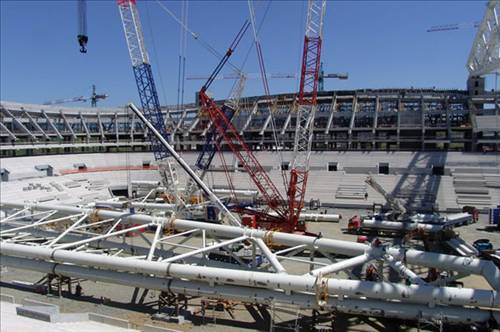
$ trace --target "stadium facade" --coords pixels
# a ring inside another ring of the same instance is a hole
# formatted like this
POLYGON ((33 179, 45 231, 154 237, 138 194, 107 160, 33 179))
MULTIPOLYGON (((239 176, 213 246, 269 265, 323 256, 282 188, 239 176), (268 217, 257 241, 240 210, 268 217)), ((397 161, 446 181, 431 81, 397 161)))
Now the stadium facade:
MULTIPOLYGON (((318 109, 314 122, 315 127, 312 151, 342 151, 346 150, 379 151, 448 151, 481 152, 497 151, 500 145, 499 112, 495 93, 484 91, 484 79, 478 78, 468 82, 469 90, 411 89, 371 89, 327 91, 320 93, 318 109)), ((127 108, 81 108, 27 104, 3 101, 0 106, 1 128, 1 156, 6 157, 46 154, 73 153, 118 152, 131 148, 136 152, 149 151, 149 142, 145 128, 127 108)), ((291 150, 293 146, 296 94, 282 94, 273 96, 270 101, 263 97, 250 97, 242 99, 240 109, 233 118, 233 122, 253 150, 275 150, 278 142, 279 149, 291 150), (275 115, 273 122, 270 111, 275 115)), ((207 118, 202 115, 194 103, 181 108, 165 107, 166 118, 171 130, 175 130, 175 143, 177 151, 195 151, 201 149, 209 126, 207 118)))

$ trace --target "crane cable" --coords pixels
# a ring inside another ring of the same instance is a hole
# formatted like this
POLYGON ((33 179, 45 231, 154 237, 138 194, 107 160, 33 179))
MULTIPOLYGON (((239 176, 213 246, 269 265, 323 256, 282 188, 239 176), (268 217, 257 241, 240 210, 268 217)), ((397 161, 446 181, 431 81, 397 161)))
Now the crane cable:
MULTIPOLYGON (((184 93, 185 73, 186 61, 187 39, 187 32, 184 28, 180 30, 179 47, 178 72, 177 89, 177 109, 179 110, 183 108, 184 100, 184 93)), ((182 0, 182 9, 181 14, 183 26, 187 26, 188 18, 188 4, 189 4, 187 0, 182 0)))
MULTIPOLYGON (((300 17, 303 19, 302 24, 297 24, 299 31, 298 29, 299 41, 300 41, 304 38, 304 32, 306 27, 307 21, 307 17, 304 21, 305 16, 306 6, 307 2, 303 1, 302 4, 300 17)), ((297 67, 296 72, 301 73, 302 57, 303 49, 301 43, 302 42, 298 42, 300 43, 297 43, 297 62, 296 60, 297 67)), ((296 86, 299 86, 301 77, 301 75, 299 74, 296 78, 296 86)))
MULTIPOLYGON (((126 171, 127 191, 127 195, 129 204, 132 200, 132 193, 131 176, 131 172, 130 157, 129 152, 132 147, 132 144, 129 144, 126 148, 125 156, 126 166, 126 171)), ((129 107, 125 107, 124 110, 126 121, 126 126, 125 128, 130 130, 131 133, 133 129, 131 127, 130 115, 130 111, 129 107)), ((133 136, 132 135, 131 140, 133 140, 133 136)))
MULTIPOLYGON (((170 10, 159 0, 156 0, 159 6, 187 32, 206 49, 216 57, 221 59, 225 56, 220 53, 207 42, 197 33, 191 30, 188 26, 187 21, 182 21, 170 10)), ((235 70, 238 75, 243 75, 243 70, 249 58, 251 52, 254 46, 254 43, 252 43, 246 53, 244 60, 239 68, 233 64, 229 60, 227 63, 235 70)), ((272 1, 268 1, 267 5, 262 18, 255 33, 255 26, 253 26, 254 33, 258 36, 269 11, 270 7, 272 1)), ((238 79, 235 79, 233 86, 233 90, 238 81, 238 79)), ((273 133, 275 133, 274 124, 273 120, 273 133)), ((282 161, 282 155, 280 152, 280 157, 282 161)), ((275 136, 275 141, 277 139, 275 136)), ((278 143, 275 145, 278 146, 278 143)), ((286 189, 286 183, 285 186, 286 189)))
MULTIPOLYGON (((168 105, 167 94, 164 83, 162 72, 158 58, 156 45, 154 36, 150 22, 151 20, 150 16, 149 11, 148 1, 146 1, 146 8, 147 22, 149 33, 153 47, 153 52, 154 56, 153 59, 155 67, 158 68, 157 73, 160 79, 160 84, 162 92, 163 102, 166 107, 168 105)), ((170 113, 167 108, 167 116, 171 122, 171 126, 175 129, 177 125, 176 122, 170 113)), ((176 135, 171 135, 170 139, 171 139, 172 143, 176 135)))
MULTIPOLYGON (((221 59, 225 56, 219 52, 201 37, 201 35, 193 31, 185 24, 171 11, 159 0, 156 0, 159 6, 170 16, 184 29, 191 34, 192 37, 211 53, 218 58, 221 59)), ((237 66, 228 61, 228 63, 236 72, 240 73, 241 71, 237 66)))
MULTIPOLYGON (((268 2, 262 18, 257 29, 257 34, 258 36, 260 32, 271 5, 272 0, 268 2)), ((242 63, 240 67, 240 71, 242 72, 248 60, 252 50, 254 46, 254 43, 251 43, 249 47, 242 63)), ((231 90, 233 90, 234 89, 236 84, 238 84, 238 79, 236 79, 231 90)))
MULTIPOLYGON (((159 0, 155 0, 161 8, 175 21, 198 42, 206 49, 216 57, 221 59, 225 56, 219 52, 206 41, 197 33, 191 30, 187 24, 183 22, 167 7, 159 0)), ((235 70, 238 75, 243 75, 242 71, 249 57, 251 51, 254 45, 252 43, 248 50, 243 62, 239 68, 228 60, 228 64, 235 70)), ((260 22, 257 30, 257 34, 259 34, 270 7, 271 1, 269 1, 265 11, 263 17, 260 22)), ((235 84, 237 84, 237 80, 235 80, 235 84)))
MULTIPOLYGON (((252 26, 254 38, 254 43, 256 48, 259 65, 260 72, 265 94, 267 99, 268 104, 268 108, 275 147, 277 153, 280 161, 280 165, 284 164, 283 154, 280 148, 281 146, 277 133, 275 120, 273 112, 274 111, 275 101, 271 98, 265 65, 262 50, 258 36, 257 31, 255 24, 255 13, 253 5, 252 0, 248 0, 248 5, 250 20, 252 26)), ((285 190, 288 190, 288 184, 287 179, 286 172, 283 167, 280 167, 282 177, 285 190)))

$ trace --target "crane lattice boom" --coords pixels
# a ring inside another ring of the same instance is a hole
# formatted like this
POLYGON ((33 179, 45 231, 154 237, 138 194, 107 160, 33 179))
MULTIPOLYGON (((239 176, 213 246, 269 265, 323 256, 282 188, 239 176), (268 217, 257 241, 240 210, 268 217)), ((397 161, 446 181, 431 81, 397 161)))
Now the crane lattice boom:
MULTIPOLYGON (((169 140, 170 136, 166 129, 166 125, 163 117, 148 55, 144 43, 144 38, 136 5, 136 0, 117 0, 118 5, 134 73, 143 112, 145 116, 165 139, 169 140)), ((177 178, 173 162, 169 160, 170 154, 166 148, 153 135, 149 135, 152 149, 156 160, 159 161, 160 174, 164 185, 172 192, 176 195, 177 178)))
MULTIPOLYGON (((195 166, 195 171, 201 179, 203 179, 217 151, 217 147, 221 145, 223 136, 219 134, 216 128, 214 127, 212 122, 210 122, 207 134, 206 133, 205 143, 202 150, 199 154, 195 166)), ((223 105, 222 110, 229 122, 238 110, 240 101, 244 88, 246 80, 246 76, 242 73, 228 101, 223 105)), ((198 187, 195 182, 189 179, 186 186, 185 197, 189 197, 195 192, 198 187)))
MULTIPOLYGON (((144 39, 135 0, 117 0, 130 56, 143 111, 146 117, 165 138, 169 137, 162 114, 149 60, 144 44, 144 39)), ((167 151, 155 138, 151 137, 152 148, 157 161, 165 158, 169 155, 167 151)))
POLYGON ((293 158, 291 164, 291 171, 288 192, 289 216, 290 220, 294 225, 298 224, 299 215, 304 203, 308 175, 315 113, 316 109, 318 87, 320 70, 323 23, 326 6, 326 0, 309 0, 304 43, 300 85, 299 96, 297 106, 297 117, 293 158))
POLYGON ((500 1, 496 0, 489 0, 484 16, 478 28, 467 62, 467 68, 469 71, 469 76, 480 76, 492 73, 496 71, 500 68, 500 12, 500 1))
POLYGON ((237 158, 240 164, 249 175, 261 193, 269 208, 275 211, 281 219, 287 220, 287 212, 286 208, 283 204, 284 200, 280 193, 271 180, 250 149, 239 134, 237 130, 223 112, 209 96, 202 89, 199 94, 202 110, 208 114, 219 135, 221 135, 233 153, 237 158))
POLYGON ((403 204, 399 199, 395 198, 384 189, 372 176, 368 176, 365 181, 366 183, 372 187, 372 188, 383 196, 388 204, 392 212, 398 215, 399 216, 406 214, 407 211, 403 204))

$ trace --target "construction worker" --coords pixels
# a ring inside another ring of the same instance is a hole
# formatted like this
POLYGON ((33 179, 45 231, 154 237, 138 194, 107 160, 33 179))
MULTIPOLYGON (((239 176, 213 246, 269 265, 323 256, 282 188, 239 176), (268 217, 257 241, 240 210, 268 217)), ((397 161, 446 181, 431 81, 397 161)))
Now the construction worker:
POLYGON ((75 295, 79 297, 80 296, 82 295, 82 288, 79 282, 76 286, 75 293, 75 295))
POLYGON ((377 270, 373 264, 370 264, 367 268, 365 272, 365 279, 368 281, 377 281, 378 279, 378 275, 377 270))

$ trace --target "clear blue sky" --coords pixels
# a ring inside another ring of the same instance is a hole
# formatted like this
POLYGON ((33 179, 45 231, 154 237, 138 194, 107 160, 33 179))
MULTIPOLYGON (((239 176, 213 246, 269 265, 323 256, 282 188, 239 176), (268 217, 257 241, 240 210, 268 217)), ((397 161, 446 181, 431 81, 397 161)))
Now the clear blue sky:
MULTIPOLYGON (((476 31, 471 27, 442 33, 427 33, 425 29, 434 25, 480 21, 484 12, 486 1, 329 1, 327 6, 322 57, 326 72, 348 72, 350 76, 348 81, 330 80, 326 82, 326 89, 410 87, 464 88, 467 75, 465 63, 476 31)), ((118 11, 115 1, 88 1, 88 54, 80 54, 76 40, 77 30, 76 1, 9 1, 1 0, 1 100, 40 103, 50 100, 90 94, 91 85, 95 83, 99 91, 111 95, 101 106, 115 106, 139 100, 118 11)), ((305 1, 272 1, 260 34, 267 71, 274 73, 293 73, 298 71, 301 54, 305 14, 305 1)), ((179 50, 179 25, 161 9, 155 1, 138 1, 146 43, 151 59, 161 103, 175 104, 177 95, 177 65, 179 50)), ((247 1, 191 1, 189 5, 189 27, 223 53, 248 14, 247 1)), ((186 75, 211 73, 218 60, 189 36, 186 75)), ((298 83, 295 79, 270 81, 271 93, 297 91, 298 83)), ((231 60, 236 64, 241 64, 253 40, 249 31, 231 60)), ((232 82, 216 81, 211 89, 216 98, 226 98, 232 82)), ((186 101, 193 101, 195 92, 202 86, 203 81, 186 81, 186 101)), ((262 95, 263 89, 259 80, 251 80, 247 86, 246 95, 262 95)), ((258 73, 257 58, 253 49, 244 70, 250 73, 258 73)), ((256 3, 256 20, 261 21, 268 1, 256 3)), ((177 1, 163 1, 165 5, 179 15, 181 3, 177 1)))

